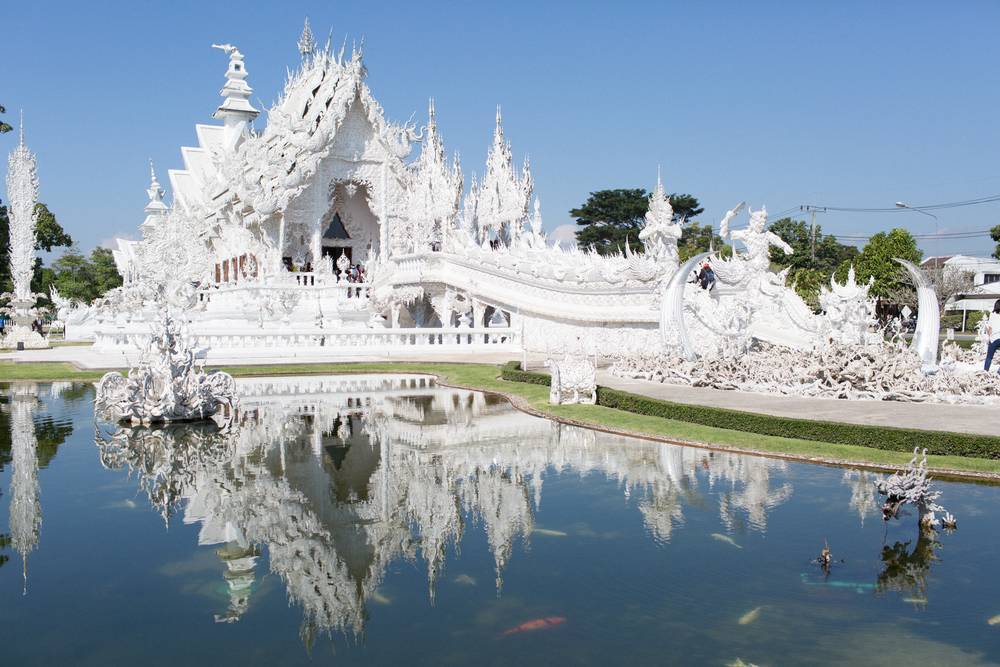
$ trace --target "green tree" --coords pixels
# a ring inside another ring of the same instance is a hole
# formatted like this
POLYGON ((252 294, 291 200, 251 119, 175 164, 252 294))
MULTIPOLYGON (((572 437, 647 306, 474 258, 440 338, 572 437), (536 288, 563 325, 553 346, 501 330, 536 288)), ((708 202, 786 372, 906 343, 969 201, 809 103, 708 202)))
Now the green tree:
POLYGON ((780 249, 772 247, 770 251, 770 258, 772 263, 782 267, 790 267, 794 269, 809 268, 831 273, 843 263, 853 261, 859 253, 857 246, 840 244, 834 235, 823 235, 821 226, 816 224, 815 235, 815 259, 813 255, 813 237, 811 225, 805 221, 795 221, 790 218, 783 218, 769 225, 769 230, 779 236, 793 248, 793 254, 787 255, 780 249))
MULTIPOLYGON (((13 130, 13 127, 4 121, 0 120, 0 134, 9 132, 13 130)), ((0 114, 5 114, 6 110, 4 106, 0 104, 0 114)))
MULTIPOLYGON (((896 293, 908 284, 904 269, 893 258, 905 259, 917 264, 921 261, 923 254, 918 248, 914 238, 906 229, 896 228, 888 232, 881 232, 871 237, 856 259, 855 264, 858 282, 868 281, 871 276, 875 279, 870 291, 871 295, 885 299, 896 293)), ((837 271, 838 278, 846 275, 848 263, 844 261, 837 271)))
MULTIPOLYGON (((644 224, 644 216, 648 209, 649 192, 642 188, 634 189, 614 189, 591 192, 586 202, 581 206, 571 210, 570 214, 582 228, 576 231, 577 243, 583 247, 594 246, 599 253, 606 254, 624 250, 626 239, 631 247, 640 251, 644 249, 638 235, 644 224)), ((669 199, 674 210, 674 219, 689 219, 703 212, 696 197, 686 194, 672 194, 669 199)))
POLYGON ((716 250, 719 256, 726 257, 731 254, 731 250, 719 235, 714 233, 712 226, 708 224, 701 225, 695 221, 684 227, 678 243, 679 260, 683 262, 697 254, 707 252, 711 249, 716 250))
POLYGON ((89 303, 96 296, 95 279, 93 266, 74 244, 53 262, 52 268, 55 274, 54 281, 55 286, 63 297, 77 300, 83 303, 89 303))
POLYGON ((997 225, 991 228, 990 233, 991 239, 997 244, 994 249, 992 256, 997 259, 1000 259, 1000 225, 997 225))
POLYGON ((804 221, 796 221, 789 218, 783 218, 769 225, 770 231, 778 235, 793 248, 793 253, 788 255, 778 248, 772 247, 770 253, 771 262, 778 267, 789 267, 788 284, 794 285, 797 293, 812 307, 817 308, 820 288, 841 265, 846 266, 855 261, 859 253, 858 247, 839 243, 833 235, 824 235, 820 225, 816 225, 814 246, 813 231, 810 224, 804 221))
POLYGON ((91 252, 90 259, 94 278, 95 296, 103 296, 106 292, 123 284, 123 280, 117 269, 111 249, 101 247, 97 247, 91 252))

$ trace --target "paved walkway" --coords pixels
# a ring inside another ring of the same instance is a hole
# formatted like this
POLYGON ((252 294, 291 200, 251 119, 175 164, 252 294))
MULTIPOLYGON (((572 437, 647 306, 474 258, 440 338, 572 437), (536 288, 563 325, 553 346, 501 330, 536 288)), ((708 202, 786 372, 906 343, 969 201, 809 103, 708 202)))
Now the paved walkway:
MULTIPOLYGON (((791 397, 683 386, 620 378, 601 370, 597 378, 600 385, 669 401, 805 419, 1000 436, 1000 407, 881 401, 860 401, 791 397)), ((507 353, 441 353, 339 356, 290 351, 282 357, 237 357, 209 354, 208 360, 215 365, 270 365, 349 362, 415 361, 499 364, 512 360, 520 360, 520 355, 507 353)), ((0 361, 34 362, 38 361, 69 362, 84 370, 128 367, 137 355, 98 352, 88 346, 63 346, 47 349, 0 354, 0 361)), ((545 372, 542 355, 528 355, 528 369, 545 372)))
POLYGON ((606 372, 598 372, 598 383, 603 386, 674 402, 717 407, 794 418, 873 425, 1000 436, 1000 406, 952 405, 936 403, 912 403, 889 401, 843 400, 781 396, 676 385, 615 377, 606 372))

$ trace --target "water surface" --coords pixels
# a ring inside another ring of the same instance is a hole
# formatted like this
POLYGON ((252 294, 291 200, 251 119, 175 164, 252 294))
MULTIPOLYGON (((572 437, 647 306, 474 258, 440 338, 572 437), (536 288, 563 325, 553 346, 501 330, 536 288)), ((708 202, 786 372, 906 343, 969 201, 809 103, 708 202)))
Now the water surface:
POLYGON ((416 376, 355 376, 349 377, 240 380, 241 406, 227 428, 126 429, 94 420, 92 386, 66 383, 8 385, 0 425, 0 612, 5 664, 360 664, 619 664, 846 664, 1000 664, 1000 626, 986 622, 1000 612, 999 542, 1000 487, 940 482, 941 502, 959 518, 959 531, 919 537, 914 516, 886 525, 879 518, 871 473, 659 444, 562 425, 526 415, 480 393, 443 388, 416 376), (839 560, 827 576, 812 561, 826 542, 839 560))

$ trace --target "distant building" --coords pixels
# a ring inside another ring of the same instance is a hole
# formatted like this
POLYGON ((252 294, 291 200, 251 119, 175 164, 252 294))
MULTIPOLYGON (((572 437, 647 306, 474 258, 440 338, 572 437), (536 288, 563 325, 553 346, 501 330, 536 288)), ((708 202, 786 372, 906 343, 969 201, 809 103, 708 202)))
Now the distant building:
POLYGON ((994 302, 1000 297, 1000 260, 989 257, 977 257, 961 255, 942 257, 931 257, 922 262, 922 267, 927 268, 935 266, 937 262, 942 262, 946 271, 950 270, 967 272, 973 274, 974 289, 965 294, 956 295, 953 301, 946 306, 946 310, 953 311, 987 311, 992 310, 994 302))

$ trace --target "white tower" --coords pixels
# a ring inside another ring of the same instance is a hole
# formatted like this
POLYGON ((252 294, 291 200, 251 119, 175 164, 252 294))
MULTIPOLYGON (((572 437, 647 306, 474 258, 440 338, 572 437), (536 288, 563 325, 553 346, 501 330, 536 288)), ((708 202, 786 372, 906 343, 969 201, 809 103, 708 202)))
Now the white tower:
POLYGON ((212 47, 222 50, 229 56, 229 65, 226 73, 227 79, 225 84, 219 94, 225 99, 212 116, 223 121, 227 131, 227 143, 230 147, 234 146, 237 138, 243 134, 249 123, 259 115, 259 111, 250 104, 249 98, 252 93, 252 89, 246 82, 247 73, 244 62, 244 56, 235 46, 228 44, 213 44, 212 47))

